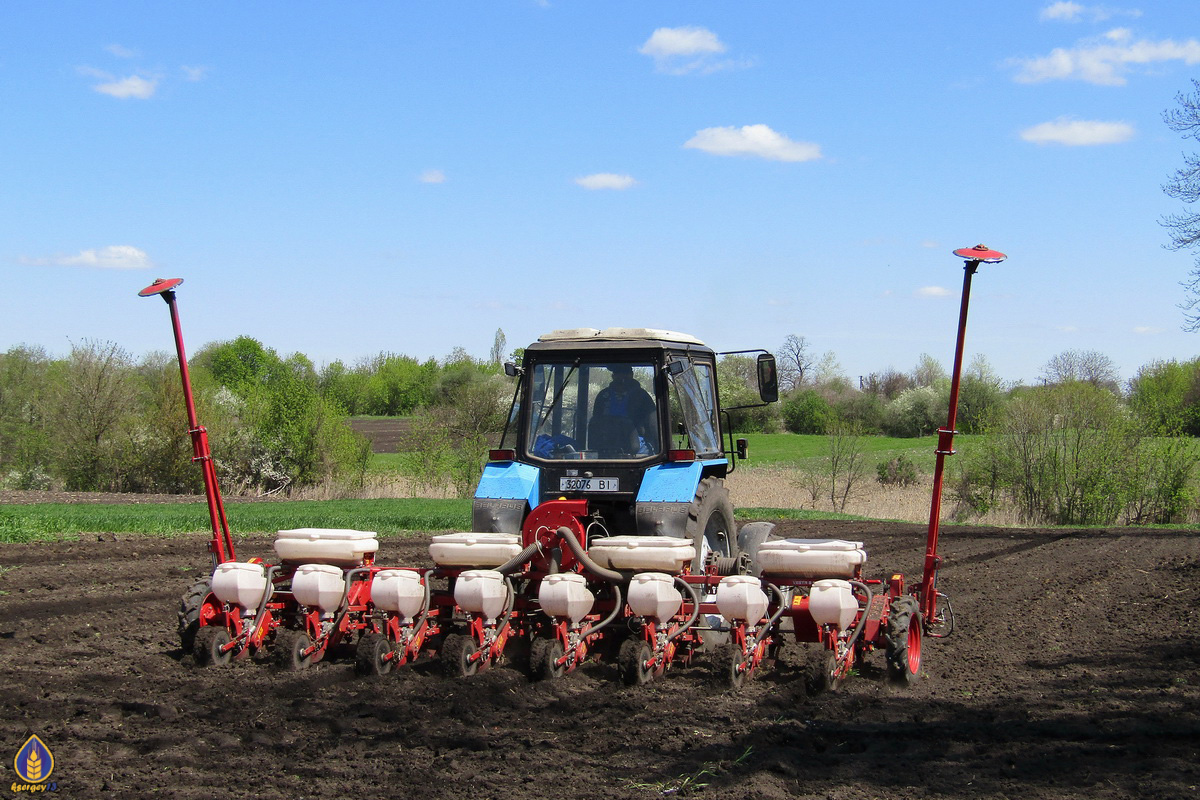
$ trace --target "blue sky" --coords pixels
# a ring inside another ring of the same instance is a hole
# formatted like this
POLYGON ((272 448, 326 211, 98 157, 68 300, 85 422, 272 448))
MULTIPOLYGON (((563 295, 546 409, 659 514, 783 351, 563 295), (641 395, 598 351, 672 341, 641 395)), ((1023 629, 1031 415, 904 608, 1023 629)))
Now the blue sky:
POLYGON ((923 352, 950 364, 963 266, 949 251, 982 242, 1009 255, 1007 263, 983 267, 974 284, 967 344, 1007 379, 1033 382, 1049 358, 1068 349, 1101 351, 1129 378, 1143 363, 1200 355, 1200 337, 1181 331, 1183 290, 1192 257, 1165 250, 1160 218, 1180 208, 1160 187, 1194 144, 1167 129, 1160 116, 1200 73, 1200 21, 1194 3, 954 2, 925 3, 665 2, 491 0, 487 2, 233 3, 5 3, 0 9, 0 350, 25 342, 61 355, 82 338, 116 341, 136 356, 172 347, 165 307, 135 294, 156 277, 184 277, 178 298, 189 348, 245 334, 285 353, 350 362, 381 351, 440 358, 457 346, 484 357, 500 327, 512 349, 553 328, 622 325, 686 330, 720 349, 778 346, 788 334, 804 335, 815 353, 833 352, 847 376, 914 367, 923 352))

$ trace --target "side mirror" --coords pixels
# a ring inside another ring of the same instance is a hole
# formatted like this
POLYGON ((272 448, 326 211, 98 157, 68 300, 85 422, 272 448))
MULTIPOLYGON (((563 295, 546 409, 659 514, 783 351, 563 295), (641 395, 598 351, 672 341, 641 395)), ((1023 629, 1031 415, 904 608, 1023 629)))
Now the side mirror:
POLYGON ((778 380, 775 357, 767 352, 757 356, 757 376, 760 398, 766 404, 778 401, 778 380))
POLYGON ((520 373, 520 369, 512 362, 505 362, 503 366, 505 375, 509 377, 517 377, 520 373))
POLYGON ((674 358, 667 362, 666 368, 669 374, 673 376, 678 376, 687 370, 690 365, 688 361, 680 358, 674 358))

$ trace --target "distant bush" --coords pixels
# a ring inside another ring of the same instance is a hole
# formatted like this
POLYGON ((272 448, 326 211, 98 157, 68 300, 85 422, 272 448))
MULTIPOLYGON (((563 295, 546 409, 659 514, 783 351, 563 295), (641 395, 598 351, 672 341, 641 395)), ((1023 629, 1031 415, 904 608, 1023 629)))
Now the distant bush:
POLYGON ((834 411, 830 403, 814 390, 808 389, 791 393, 784 401, 780 409, 785 429, 791 433, 804 434, 825 434, 834 417, 834 411))
POLYGON ((919 483, 921 474, 916 466, 907 456, 900 455, 887 461, 881 462, 877 465, 877 474, 879 483, 890 486, 910 486, 919 483))
POLYGON ((908 389, 904 391, 886 407, 883 422, 884 432, 888 435, 898 437, 918 437, 932 434, 946 422, 948 415, 949 382, 940 382, 939 384, 908 389))
POLYGON ((962 512, 981 513, 1002 503, 1014 503, 1024 520, 1066 525, 1179 521, 1194 507, 1194 478, 1200 450, 1192 439, 1148 438, 1112 392, 1081 381, 1024 392, 1012 399, 982 440, 964 458, 955 491, 962 512))

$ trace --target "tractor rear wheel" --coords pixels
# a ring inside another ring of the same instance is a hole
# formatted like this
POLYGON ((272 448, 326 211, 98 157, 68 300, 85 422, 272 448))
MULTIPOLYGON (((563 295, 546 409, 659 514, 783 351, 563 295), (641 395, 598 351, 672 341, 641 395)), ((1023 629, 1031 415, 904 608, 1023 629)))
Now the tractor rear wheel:
POLYGON ((307 632, 290 629, 281 629, 277 632, 274 646, 277 665, 288 671, 301 671, 310 668, 317 658, 317 654, 303 655, 304 650, 312 646, 312 641, 307 632))
POLYGON ((196 631, 193 637, 193 656, 197 665, 203 667, 228 665, 232 659, 233 651, 222 652, 222 648, 233 640, 225 627, 221 625, 202 626, 196 631))
POLYGON ((714 558, 736 558, 738 554, 734 521, 734 511, 724 479, 715 477, 709 477, 700 481, 689 510, 686 533, 696 544, 696 565, 692 572, 702 571, 701 559, 706 548, 714 558))
POLYGON ((478 652, 478 646, 473 637, 469 635, 459 634, 448 634, 444 640, 439 655, 442 666, 446 674, 452 677, 468 677, 474 675, 478 670, 479 660, 471 660, 471 656, 478 652))
POLYGON ((650 682, 654 676, 654 670, 646 666, 653 653, 649 644, 644 639, 636 638, 628 638, 622 643, 618 655, 618 665, 621 678, 624 684, 629 686, 642 685, 650 682))
POLYGON ((360 675, 384 675, 392 672, 395 667, 395 660, 386 658, 393 650, 393 645, 384 635, 377 633, 368 633, 359 640, 355 654, 355 670, 360 675))
POLYGON ((534 680, 547 680, 562 677, 566 671, 566 666, 556 663, 564 654, 564 649, 561 642, 557 638, 539 637, 534 639, 530 647, 530 666, 531 674, 534 680))
POLYGON ((211 593, 211 577, 205 577, 193 583, 181 598, 177 614, 178 620, 178 633, 182 649, 186 652, 194 652, 194 644, 196 635, 200 628, 199 620, 205 600, 211 593))
POLYGON ((921 664, 922 628, 918 602, 915 597, 905 596, 893 600, 889 608, 886 632, 886 654, 888 675, 892 682, 907 686, 919 681, 921 664))

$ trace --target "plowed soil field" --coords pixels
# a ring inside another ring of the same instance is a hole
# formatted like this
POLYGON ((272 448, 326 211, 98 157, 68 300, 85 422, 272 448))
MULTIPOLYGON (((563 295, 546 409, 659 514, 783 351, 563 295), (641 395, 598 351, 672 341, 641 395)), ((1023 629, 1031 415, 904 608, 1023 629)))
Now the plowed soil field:
MULTIPOLYGON (((809 696, 802 675, 806 652, 797 644, 737 694, 725 690, 702 658, 640 689, 621 686, 614 666, 597 663, 555 682, 533 683, 508 666, 456 680, 420 665, 378 678, 358 678, 347 660, 325 662, 292 674, 246 660, 224 669, 198 669, 176 643, 175 616, 179 594, 208 564, 204 536, 158 539, 93 535, 76 542, 0 545, 0 763, 8 774, 0 791, 10 792, 15 752, 30 734, 37 734, 54 753, 53 779, 61 797, 290 798, 643 798, 686 796, 720 798, 1133 798, 1194 798, 1200 786, 1200 533, 1138 530, 1022 530, 951 527, 944 529, 940 588, 952 597, 958 629, 951 638, 925 642, 923 681, 905 690, 884 683, 879 652, 836 692, 809 696)), ((918 576, 923 546, 922 525, 785 522, 776 533, 863 540, 869 577, 918 576)), ((428 564, 425 541, 392 539, 382 542, 381 564, 428 564)), ((242 541, 238 556, 271 556, 269 538, 242 541)))

